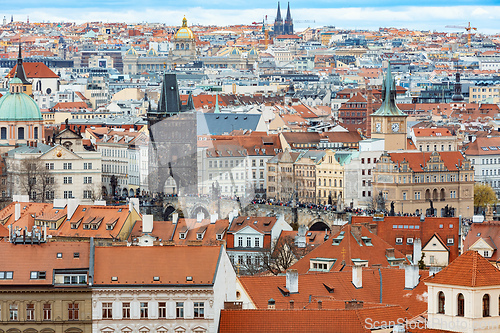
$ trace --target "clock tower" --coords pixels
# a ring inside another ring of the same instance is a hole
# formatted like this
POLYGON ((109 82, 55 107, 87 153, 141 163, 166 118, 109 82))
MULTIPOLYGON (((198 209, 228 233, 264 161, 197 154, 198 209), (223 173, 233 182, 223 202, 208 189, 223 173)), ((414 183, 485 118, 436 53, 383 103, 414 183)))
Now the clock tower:
POLYGON ((396 93, 395 81, 392 77, 390 62, 389 63, 386 76, 383 82, 382 91, 382 97, 383 101, 381 106, 377 111, 370 115, 371 119, 371 138, 381 138, 385 140, 384 146, 386 151, 393 150, 406 150, 407 138, 407 128, 406 119, 407 115, 398 108, 395 103, 396 93))

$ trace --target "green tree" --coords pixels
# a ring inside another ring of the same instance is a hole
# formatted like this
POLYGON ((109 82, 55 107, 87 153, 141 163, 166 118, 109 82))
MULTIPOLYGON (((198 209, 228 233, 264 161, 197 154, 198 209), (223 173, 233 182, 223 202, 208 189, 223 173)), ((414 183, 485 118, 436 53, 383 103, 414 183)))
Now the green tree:
POLYGON ((484 209, 487 205, 495 204, 497 202, 497 198, 495 193, 492 187, 486 184, 475 184, 474 189, 474 205, 477 213, 480 207, 484 209))

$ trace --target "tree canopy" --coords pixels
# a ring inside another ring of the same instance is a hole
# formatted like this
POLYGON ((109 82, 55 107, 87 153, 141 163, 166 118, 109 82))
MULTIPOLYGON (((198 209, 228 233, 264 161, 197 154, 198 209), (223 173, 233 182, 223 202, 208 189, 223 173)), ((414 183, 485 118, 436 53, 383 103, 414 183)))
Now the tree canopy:
POLYGON ((480 208, 484 208, 489 204, 495 204, 497 201, 497 197, 492 187, 486 184, 476 184, 474 187, 474 206, 480 208))

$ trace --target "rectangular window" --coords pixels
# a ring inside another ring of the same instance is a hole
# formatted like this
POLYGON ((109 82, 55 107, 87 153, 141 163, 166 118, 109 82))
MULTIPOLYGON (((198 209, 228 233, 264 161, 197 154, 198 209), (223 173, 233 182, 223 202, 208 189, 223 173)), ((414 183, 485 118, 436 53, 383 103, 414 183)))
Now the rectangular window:
POLYGON ((69 303, 68 306, 68 320, 78 320, 79 318, 79 304, 77 303, 69 303))
POLYGON ((84 177, 84 184, 91 184, 92 182, 92 177, 84 177))
POLYGON ((123 302, 122 305, 122 318, 125 319, 130 319, 130 303, 128 302, 123 302))
POLYGON ((112 319, 112 303, 110 302, 106 302, 102 303, 102 319, 112 319))
POLYGON ((242 236, 238 236, 238 247, 243 247, 243 238, 242 236))
POLYGON ((246 244, 247 242, 247 247, 251 247, 251 237, 247 237, 246 241, 247 240, 246 244))
POLYGON ((31 271, 30 274, 30 279, 45 279, 46 277, 46 272, 44 271, 38 272, 40 271, 31 271))
POLYGON ((140 318, 148 318, 148 302, 140 302, 140 318))
POLYGON ((34 321, 35 319, 35 309, 34 304, 27 304, 26 307, 26 320, 29 321, 34 321))
POLYGON ((260 247, 260 241, 259 237, 256 237, 254 240, 254 247, 260 247))
POLYGON ((158 317, 161 318, 166 318, 167 316, 167 309, 166 302, 159 302, 158 305, 158 317))
POLYGON ((66 170, 71 170, 72 168, 72 163, 63 163, 63 169, 66 170))
POLYGON ((176 318, 184 318, 184 302, 176 302, 176 318))
POLYGON ((9 308, 9 320, 13 321, 17 321, 18 319, 18 305, 16 304, 11 304, 9 308))
POLYGON ((54 168, 54 163, 45 163, 45 166, 47 170, 53 170, 54 168))
POLYGON ((194 317, 197 318, 204 318, 204 302, 194 302, 194 317))
POLYGON ((89 170, 92 169, 92 163, 84 163, 84 168, 85 170, 89 170))
POLYGON ((43 306, 43 320, 47 320, 45 321, 51 320, 51 304, 49 303, 45 303, 43 306))

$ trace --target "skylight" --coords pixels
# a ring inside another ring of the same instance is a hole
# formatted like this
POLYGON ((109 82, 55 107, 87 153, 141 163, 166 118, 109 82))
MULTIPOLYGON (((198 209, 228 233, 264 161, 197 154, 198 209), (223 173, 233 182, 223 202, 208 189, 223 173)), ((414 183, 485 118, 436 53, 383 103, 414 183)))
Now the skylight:
POLYGON ((484 151, 488 151, 488 147, 482 147, 480 148, 484 151))
POLYGON ((489 149, 492 150, 498 150, 496 146, 489 146, 489 149))

